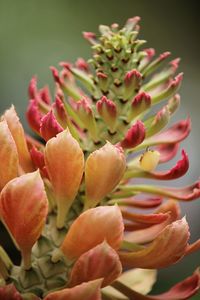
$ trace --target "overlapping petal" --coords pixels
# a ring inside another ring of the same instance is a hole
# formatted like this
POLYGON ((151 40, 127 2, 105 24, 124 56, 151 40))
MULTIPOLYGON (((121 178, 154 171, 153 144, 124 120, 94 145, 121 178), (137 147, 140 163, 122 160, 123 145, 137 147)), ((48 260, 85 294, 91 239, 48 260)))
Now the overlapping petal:
POLYGON ((11 134, 6 121, 5 120, 0 122, 0 146, 1 144, 0 151, 0 159, 1 163, 0 174, 0 190, 4 187, 6 183, 10 181, 12 179, 18 176, 19 172, 19 163, 17 150, 15 142, 11 134))
MULTIPOLYGON (((133 243, 137 243, 141 244, 148 243, 154 240, 162 231, 166 226, 179 219, 180 217, 180 209, 178 205, 175 201, 172 200, 165 203, 159 208, 157 212, 160 213, 160 212, 164 213, 168 213, 168 219, 164 220, 159 223, 143 229, 141 229, 126 233, 125 238, 125 240, 133 243)), ((131 227, 130 225, 129 228, 131 227)))
POLYGON ((86 200, 85 205, 87 208, 96 206, 103 198, 115 188, 122 178, 126 167, 126 163, 124 155, 122 150, 118 147, 111 144, 108 142, 101 148, 91 153, 86 161, 85 172, 86 196, 86 200))
POLYGON ((19 161, 21 166, 25 172, 30 172, 34 171, 34 167, 33 166, 28 148, 26 141, 24 130, 15 110, 14 106, 11 106, 11 108, 5 111, 4 117, 7 123, 9 129, 11 133, 16 145, 19 158, 19 161))
POLYGON ((120 210, 117 206, 102 206, 90 209, 81 214, 74 222, 71 226, 62 244, 61 248, 66 257, 70 259, 78 258, 82 254, 86 252, 97 245, 106 240, 109 245, 113 248, 117 250, 120 246, 123 239, 123 229, 124 229, 122 217, 120 210))
POLYGON ((171 127, 166 130, 151 137, 144 140, 144 142, 135 148, 138 150, 145 148, 149 146, 157 145, 162 144, 162 145, 165 144, 169 145, 170 144, 176 144, 185 139, 189 134, 191 130, 191 122, 189 118, 188 119, 179 121, 176 123, 171 127))
POLYGON ((102 286, 106 286, 112 283, 121 274, 122 270, 121 261, 120 263, 119 257, 115 250, 111 247, 105 241, 81 255, 75 263, 72 269, 70 277, 70 281, 69 285, 74 286, 82 283, 100 278, 103 278, 102 286))
POLYGON ((57 227, 61 228, 64 226, 66 215, 78 191, 81 181, 83 173, 84 163, 84 156, 82 151, 77 141, 73 138, 68 130, 65 130, 47 142, 44 154, 45 162, 48 174, 52 184, 56 198, 58 209, 57 227))
POLYGON ((27 268, 30 267, 30 252, 32 247, 39 237, 43 229, 48 211, 48 202, 45 191, 43 182, 38 171, 26 174, 9 181, 2 191, 0 197, 0 214, 1 218, 6 226, 9 230, 14 238, 21 251, 26 264, 27 259, 27 268))
POLYGON ((189 237, 189 232, 188 225, 184 217, 182 220, 176 221, 164 228, 164 230, 158 235, 154 241, 143 249, 136 252, 120 252, 120 258, 123 264, 130 267, 149 268, 155 268, 159 269, 170 265, 176 262, 183 257, 186 251, 188 241, 189 237))
POLYGON ((100 289, 102 281, 102 279, 99 279, 92 281, 84 283, 83 283, 72 288, 69 288, 63 289, 59 291, 53 292, 47 295, 44 299, 45 300, 78 300, 82 299, 93 300, 101 300, 101 296, 100 289))

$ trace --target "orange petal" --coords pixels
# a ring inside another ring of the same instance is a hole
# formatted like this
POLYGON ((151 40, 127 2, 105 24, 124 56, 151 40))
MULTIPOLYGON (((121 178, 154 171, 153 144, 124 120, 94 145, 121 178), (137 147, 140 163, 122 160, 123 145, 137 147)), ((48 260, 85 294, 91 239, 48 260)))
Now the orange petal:
POLYGON ((124 155, 120 147, 115 146, 108 142, 102 147, 98 150, 97 150, 90 154, 86 162, 85 172, 86 192, 86 201, 85 205, 87 208, 96 206, 103 198, 115 188, 122 178, 126 167, 126 163, 124 155))
POLYGON ((61 228, 64 226, 66 215, 78 191, 80 183, 82 178, 84 166, 84 156, 82 151, 77 141, 73 138, 68 130, 65 130, 47 142, 44 154, 47 171, 53 187, 56 198, 58 209, 57 227, 61 228))
POLYGON ((102 281, 102 279, 98 279, 98 280, 91 281, 89 282, 83 283, 72 288, 67 288, 59 291, 53 292, 48 295, 43 299, 45 300, 79 300, 83 299, 92 300, 101 300, 101 296, 100 289, 102 281))
POLYGON ((176 262, 183 257, 186 252, 187 245, 189 237, 189 232, 188 225, 184 217, 182 220, 178 220, 167 226, 164 229, 155 239, 153 242, 143 249, 136 252, 120 252, 120 258, 123 264, 130 267, 149 268, 162 268, 170 265, 176 262))
POLYGON ((123 239, 123 229, 124 229, 122 217, 120 210, 117 206, 103 206, 90 209, 81 214, 74 222, 71 226, 65 238, 61 247, 63 252, 67 258, 72 259, 79 257, 80 255, 106 240, 109 245, 114 249, 118 249, 123 239))
POLYGON ((169 214, 169 218, 155 225, 151 226, 147 228, 137 230, 130 232, 125 235, 125 240, 134 243, 145 244, 150 242, 156 238, 162 231, 166 226, 179 219, 180 217, 180 210, 178 204, 174 201, 168 201, 161 206, 157 212, 167 213, 169 214))
POLYGON ((1 163, 0 174, 0 190, 4 187, 7 182, 14 178, 18 176, 18 172, 19 166, 18 156, 16 146, 13 138, 10 132, 7 124, 5 120, 0 122, 0 159, 1 163))
MULTIPOLYGON (((44 185, 39 173, 38 171, 32 173, 28 173, 12 180, 4 187, 1 193, 0 198, 0 214, 3 221, 6 226, 14 238, 21 251, 26 263, 26 259, 29 260, 30 252, 32 247, 39 237, 42 231, 46 218, 48 211, 48 202, 44 188, 44 185)), ((30 261, 27 263, 29 266, 30 261)))
POLYGON ((73 267, 70 277, 70 286, 74 286, 85 282, 100 278, 104 278, 102 286, 106 286, 112 283, 116 279, 118 278, 122 271, 121 261, 120 263, 119 257, 115 250, 109 246, 105 241, 80 256, 73 267))
POLYGON ((27 145, 23 128, 21 122, 20 122, 16 112, 14 106, 11 106, 11 108, 5 112, 4 117, 8 125, 10 131, 15 142, 17 148, 19 159, 20 164, 25 172, 30 172, 34 170, 34 167, 31 160, 30 153, 29 153, 27 145))

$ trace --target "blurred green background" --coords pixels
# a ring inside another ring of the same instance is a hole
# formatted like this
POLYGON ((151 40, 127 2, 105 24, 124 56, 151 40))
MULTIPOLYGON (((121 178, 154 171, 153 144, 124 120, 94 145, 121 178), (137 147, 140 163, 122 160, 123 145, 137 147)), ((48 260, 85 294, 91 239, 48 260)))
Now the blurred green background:
MULTIPOLYGON (((113 0, 104 0, 98 1, 87 0, 83 1, 79 0, 15 0, 0 0, 0 111, 3 112, 11 103, 15 105, 24 125, 27 129, 26 121, 23 117, 27 103, 27 86, 32 75, 37 74, 41 85, 48 83, 53 83, 49 69, 49 65, 56 65, 63 60, 68 60, 72 61, 81 56, 87 59, 90 55, 90 48, 82 37, 81 31, 97 31, 99 24, 109 24, 116 22, 122 25, 127 18, 137 15, 142 17, 142 27, 140 37, 147 40, 149 47, 154 47, 158 53, 168 50, 172 52, 174 58, 180 56, 182 60, 180 69, 186 74, 181 90, 182 100, 182 106, 178 114, 178 118, 183 118, 189 114, 192 118, 193 130, 188 140, 184 143, 184 147, 190 156, 190 170, 183 180, 175 181, 174 185, 188 184, 196 180, 200 173, 200 145, 199 132, 200 128, 199 121, 200 107, 199 103, 200 85, 200 20, 198 14, 198 1, 191 1, 130 0, 119 1, 113 0)), ((180 263, 160 272, 159 280, 154 292, 166 289, 172 284, 191 274, 197 265, 200 265, 200 252, 186 258, 180 263)), ((200 199, 198 201, 182 205, 183 209, 183 214, 187 213, 187 219, 191 227, 192 241, 200 237, 200 199)), ((199 296, 191 299, 199 299, 199 296)))

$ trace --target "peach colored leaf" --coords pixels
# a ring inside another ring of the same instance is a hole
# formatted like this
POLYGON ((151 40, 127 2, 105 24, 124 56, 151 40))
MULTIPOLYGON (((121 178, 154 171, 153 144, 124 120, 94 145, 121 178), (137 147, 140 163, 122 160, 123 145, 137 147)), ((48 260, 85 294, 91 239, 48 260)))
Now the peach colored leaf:
POLYGON ((59 133, 56 137, 52 138, 47 142, 44 154, 44 156, 48 174, 54 190, 55 195, 58 208, 58 213, 57 226, 61 229, 64 225, 66 215, 78 191, 81 180, 83 175, 84 163, 84 156, 82 150, 79 145, 77 141, 73 138, 68 130, 64 130, 63 132, 59 133))
POLYGON ((67 258, 72 259, 76 258, 102 242, 106 240, 109 245, 114 249, 118 249, 123 239, 123 229, 124 229, 122 217, 120 210, 117 206, 102 206, 87 210, 78 217, 71 226, 65 238, 61 247, 63 252, 67 258))
POLYGON ((162 268, 168 266, 176 262, 182 258, 186 252, 187 245, 188 241, 190 235, 188 225, 184 217, 183 219, 176 221, 169 225, 165 227, 163 231, 156 237, 154 241, 143 249, 136 252, 120 252, 120 258, 123 264, 130 267, 149 268, 147 269, 162 268))
POLYGON ((14 106, 12 105, 10 109, 6 110, 4 117, 8 125, 10 131, 15 142, 17 149, 20 164, 25 172, 29 172, 34 171, 34 168, 27 145, 24 130, 15 110, 14 106))
POLYGON ((0 174, 0 190, 4 187, 7 182, 14 178, 18 176, 19 164, 17 150, 14 140, 12 136, 5 120, 0 122, 0 146, 1 144, 0 151, 0 159, 1 163, 0 174))
POLYGON ((44 299, 45 300, 80 300, 84 299, 91 300, 101 300, 100 287, 101 287, 102 279, 96 279, 98 280, 91 281, 84 283, 83 283, 72 288, 67 288, 59 291, 53 292, 47 295, 44 299))
POLYGON ((114 249, 112 248, 105 241, 81 255, 75 263, 71 272, 70 279, 70 286, 74 286, 85 282, 100 278, 104 278, 102 286, 106 286, 112 283, 121 274, 122 268, 120 260, 118 255, 114 249))
POLYGON ((115 188, 122 178, 124 174, 126 166, 125 158, 122 149, 107 142, 103 147, 97 150, 90 154, 86 162, 85 171, 86 196, 86 201, 85 205, 87 208, 96 206, 103 198, 115 188))

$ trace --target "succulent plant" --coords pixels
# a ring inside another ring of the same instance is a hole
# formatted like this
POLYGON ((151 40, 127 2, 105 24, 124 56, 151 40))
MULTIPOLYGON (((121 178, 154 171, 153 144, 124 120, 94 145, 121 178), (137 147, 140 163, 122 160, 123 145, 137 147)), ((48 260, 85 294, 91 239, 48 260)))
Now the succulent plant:
POLYGON ((20 300, 24 299, 67 300, 134 299, 143 300, 147 299, 173 300, 188 299, 200 289, 200 273, 198 269, 189 277, 174 286, 167 292, 157 296, 148 295, 156 279, 156 270, 171 265, 200 248, 200 239, 189 245, 189 227, 185 218, 181 218, 179 201, 190 201, 200 197, 200 181, 179 188, 154 185, 154 181, 171 180, 179 178, 187 172, 189 165, 188 157, 184 149, 176 165, 168 170, 159 169, 160 165, 173 159, 178 152, 180 143, 190 134, 191 123, 189 118, 177 122, 170 126, 167 125, 180 105, 180 97, 177 93, 182 81, 183 73, 176 75, 179 62, 178 58, 168 62, 169 51, 155 57, 155 49, 144 47, 145 41, 138 39, 140 17, 129 18, 122 30, 117 24, 99 26, 100 34, 98 38, 94 33, 84 32, 85 39, 91 44, 92 56, 88 62, 81 58, 74 63, 60 62, 60 70, 51 67, 55 85, 55 92, 52 100, 48 87, 38 88, 36 76, 31 79, 29 87, 29 103, 27 111, 27 120, 35 135, 31 137, 25 133, 13 105, 4 113, 0 122, 0 217, 22 257, 21 265, 14 265, 4 249, 0 247, 0 299, 20 300))

